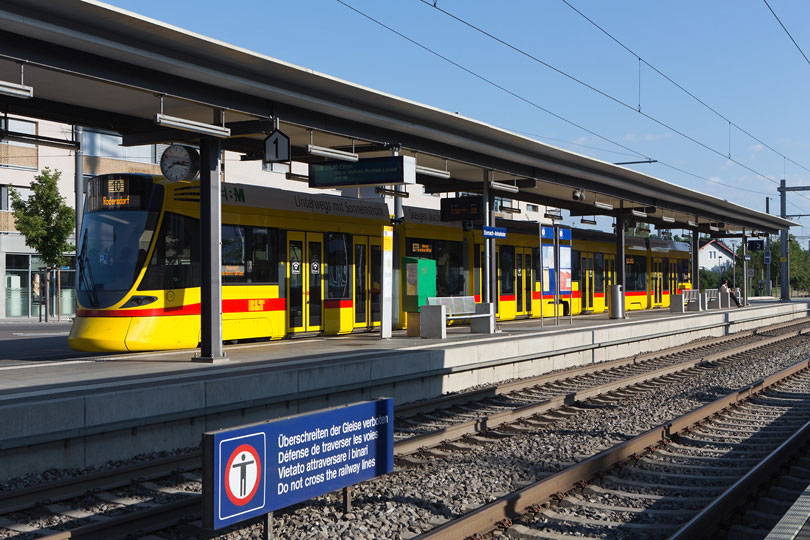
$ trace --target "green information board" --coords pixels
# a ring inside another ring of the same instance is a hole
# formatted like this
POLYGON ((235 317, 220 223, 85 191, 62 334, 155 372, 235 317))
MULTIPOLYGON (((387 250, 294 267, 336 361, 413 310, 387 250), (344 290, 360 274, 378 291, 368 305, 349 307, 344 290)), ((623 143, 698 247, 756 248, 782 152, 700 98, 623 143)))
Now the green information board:
POLYGON ((402 257, 402 271, 404 278, 402 282, 402 305, 405 312, 414 313, 419 312, 421 306, 427 304, 427 298, 436 296, 436 281, 437 273, 435 260, 415 257, 402 257))

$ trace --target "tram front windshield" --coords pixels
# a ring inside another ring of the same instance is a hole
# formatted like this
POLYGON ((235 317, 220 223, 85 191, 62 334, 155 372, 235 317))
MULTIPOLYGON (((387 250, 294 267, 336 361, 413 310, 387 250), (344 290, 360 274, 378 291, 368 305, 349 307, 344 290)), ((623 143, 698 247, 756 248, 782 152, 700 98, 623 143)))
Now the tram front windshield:
POLYGON ((148 227, 150 212, 144 211, 117 211, 115 212, 95 212, 86 214, 83 221, 79 254, 77 258, 78 270, 78 292, 80 304, 85 307, 96 308, 108 307, 121 300, 132 287, 142 266, 154 231, 148 227))
POLYGON ((88 191, 84 216, 79 240, 77 261, 78 301, 83 308, 98 309, 110 307, 122 299, 132 287, 143 265, 151 243, 162 203, 163 187, 154 183, 151 176, 132 174, 112 174, 93 177, 88 182, 88 191))

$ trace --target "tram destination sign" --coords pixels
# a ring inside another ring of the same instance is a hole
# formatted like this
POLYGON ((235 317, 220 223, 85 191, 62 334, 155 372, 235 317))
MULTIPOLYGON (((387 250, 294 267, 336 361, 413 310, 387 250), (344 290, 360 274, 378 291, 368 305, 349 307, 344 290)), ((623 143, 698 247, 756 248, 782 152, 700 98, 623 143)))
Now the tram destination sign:
POLYGON ((264 422, 204 433, 203 438, 203 523, 206 528, 217 529, 346 487, 393 471, 393 399, 385 398, 264 422))
POLYGON ((329 161, 309 164, 309 187, 325 189, 363 186, 394 185, 411 185, 416 183, 416 163, 415 158, 408 156, 390 156, 386 157, 361 159, 355 162, 339 161, 329 161))

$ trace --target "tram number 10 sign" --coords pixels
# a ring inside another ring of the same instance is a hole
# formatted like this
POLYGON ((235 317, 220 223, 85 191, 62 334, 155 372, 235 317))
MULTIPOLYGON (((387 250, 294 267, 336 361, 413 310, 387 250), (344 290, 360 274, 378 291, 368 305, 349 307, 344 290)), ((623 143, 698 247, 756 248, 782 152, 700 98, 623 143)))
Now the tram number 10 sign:
POLYGON ((203 437, 203 523, 206 528, 217 529, 291 505, 393 471, 393 399, 379 399, 285 418, 205 433, 203 437))

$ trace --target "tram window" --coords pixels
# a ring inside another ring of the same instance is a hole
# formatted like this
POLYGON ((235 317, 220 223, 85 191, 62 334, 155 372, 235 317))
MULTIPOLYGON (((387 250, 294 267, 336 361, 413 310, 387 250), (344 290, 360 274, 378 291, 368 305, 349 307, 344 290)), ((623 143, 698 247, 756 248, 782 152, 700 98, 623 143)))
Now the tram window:
POLYGON ((647 291, 647 256, 642 256, 634 255, 631 257, 626 257, 626 270, 625 283, 627 291, 647 291))
POLYGON ((250 281, 254 283, 274 283, 278 281, 277 247, 277 237, 276 230, 257 227, 253 227, 251 233, 251 245, 250 250, 252 255, 249 264, 253 266, 247 270, 251 277, 250 281))
MULTIPOLYGON (((572 258, 571 263, 572 279, 576 281, 580 281, 581 263, 581 257, 580 252, 576 250, 572 250, 572 258)), ((564 267, 561 263, 561 268, 565 269, 564 267)))
POLYGON ((350 235, 338 233, 326 233, 326 243, 327 282, 327 298, 334 299, 342 299, 351 298, 351 275, 350 271, 351 251, 350 252, 351 240, 350 235))
POLYGON ((603 292, 604 288, 604 254, 600 253, 594 253, 594 292, 603 292))
POLYGON ((662 277, 663 287, 664 291, 669 290, 669 258, 664 258, 662 262, 662 277))
POLYGON ((534 272, 534 279, 535 283, 540 283, 542 278, 541 267, 540 248, 533 248, 532 252, 534 272))
POLYGON ((235 225, 223 225, 221 236, 222 253, 221 268, 222 284, 242 283, 246 283, 247 279, 245 253, 245 228, 235 225))
POLYGON ((153 254, 142 282, 139 286, 139 290, 172 289, 195 287, 199 287, 201 282, 200 265, 200 227, 199 220, 174 213, 166 213, 161 228, 153 254))
POLYGON ((438 296, 464 295, 463 245, 461 242, 437 240, 434 243, 434 250, 437 266, 437 292, 438 296))
POLYGON ((514 246, 501 246, 499 250, 500 254, 500 285, 501 283, 500 295, 514 294, 515 290, 515 253, 514 246))
POLYGON ((690 281, 689 260, 685 259, 678 260, 678 278, 680 283, 686 283, 690 281))

